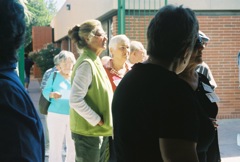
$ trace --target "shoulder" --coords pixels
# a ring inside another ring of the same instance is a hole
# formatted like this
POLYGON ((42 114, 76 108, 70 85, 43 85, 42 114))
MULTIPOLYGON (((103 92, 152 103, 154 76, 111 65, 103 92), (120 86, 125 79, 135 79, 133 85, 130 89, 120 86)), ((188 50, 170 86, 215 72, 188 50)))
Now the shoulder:
MULTIPOLYGON (((0 79, 0 96, 1 100, 0 103, 2 103, 9 104, 15 106, 12 108, 21 107, 23 107, 24 109, 26 102, 30 101, 29 100, 29 97, 25 91, 21 83, 18 83, 18 80, 13 81, 11 77, 10 79, 0 79), (11 96, 11 98, 8 97, 11 96)), ((18 108, 20 109, 22 108, 18 108)))
POLYGON ((110 63, 112 59, 110 56, 105 56, 101 58, 101 61, 102 63, 105 68, 109 68, 110 67, 110 63))

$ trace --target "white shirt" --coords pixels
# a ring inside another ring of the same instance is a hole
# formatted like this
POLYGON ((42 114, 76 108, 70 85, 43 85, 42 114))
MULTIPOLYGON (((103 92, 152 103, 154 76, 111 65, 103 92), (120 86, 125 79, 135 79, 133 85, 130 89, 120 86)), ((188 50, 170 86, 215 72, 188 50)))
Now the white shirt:
POLYGON ((83 62, 76 70, 76 71, 75 75, 73 79, 72 88, 70 94, 70 107, 72 108, 90 124, 93 126, 95 126, 100 122, 101 118, 96 112, 91 109, 85 101, 84 99, 88 91, 89 86, 91 85, 92 79, 92 70, 90 64, 87 62, 83 62))

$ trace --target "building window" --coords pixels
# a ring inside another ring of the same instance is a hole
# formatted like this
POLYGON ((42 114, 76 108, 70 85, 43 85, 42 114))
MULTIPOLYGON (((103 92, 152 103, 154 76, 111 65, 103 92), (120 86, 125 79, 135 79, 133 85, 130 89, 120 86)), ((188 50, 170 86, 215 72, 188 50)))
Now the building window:
POLYGON ((67 10, 71 10, 71 5, 70 4, 66 4, 66 6, 67 10))

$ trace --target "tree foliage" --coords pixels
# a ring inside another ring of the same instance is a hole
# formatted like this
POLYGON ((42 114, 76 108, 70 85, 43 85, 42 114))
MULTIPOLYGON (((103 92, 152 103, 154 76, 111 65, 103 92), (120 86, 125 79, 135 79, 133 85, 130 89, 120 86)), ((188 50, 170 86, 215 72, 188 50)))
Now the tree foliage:
MULTIPOLYGON (((27 7, 31 14, 30 19, 30 20, 27 25, 25 43, 25 47, 27 47, 31 44, 32 40, 32 27, 35 26, 49 26, 51 21, 53 17, 56 13, 56 2, 53 0, 28 0, 27 7)), ((30 50, 27 51, 31 51, 31 47, 30 50)))
POLYGON ((42 74, 44 74, 44 72, 48 69, 53 67, 54 66, 53 59, 55 55, 59 54, 61 50, 60 48, 56 48, 53 44, 49 44, 47 45, 46 46, 46 47, 40 50, 35 52, 31 52, 29 53, 29 57, 35 62, 40 69, 42 74))

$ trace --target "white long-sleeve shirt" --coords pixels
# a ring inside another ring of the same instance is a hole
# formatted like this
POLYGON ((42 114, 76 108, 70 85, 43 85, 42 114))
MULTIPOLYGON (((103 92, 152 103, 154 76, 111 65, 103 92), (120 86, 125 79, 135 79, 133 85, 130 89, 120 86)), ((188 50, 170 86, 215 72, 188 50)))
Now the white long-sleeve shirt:
POLYGON ((70 107, 72 108, 89 123, 93 126, 97 125, 100 122, 101 118, 96 112, 91 109, 85 101, 84 99, 88 91, 89 86, 91 85, 92 79, 92 70, 90 64, 87 62, 83 62, 77 69, 75 75, 73 79, 71 92, 70 93, 70 107))

